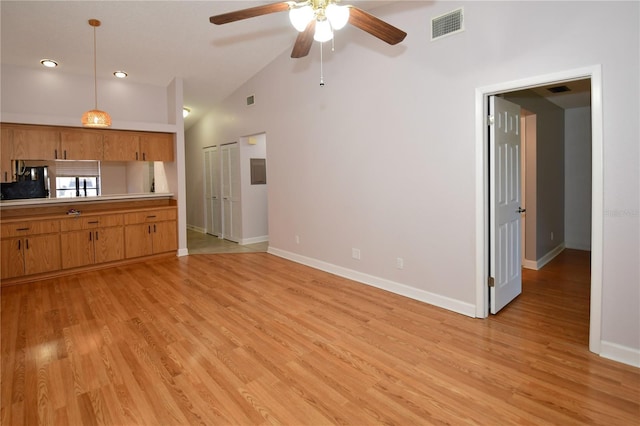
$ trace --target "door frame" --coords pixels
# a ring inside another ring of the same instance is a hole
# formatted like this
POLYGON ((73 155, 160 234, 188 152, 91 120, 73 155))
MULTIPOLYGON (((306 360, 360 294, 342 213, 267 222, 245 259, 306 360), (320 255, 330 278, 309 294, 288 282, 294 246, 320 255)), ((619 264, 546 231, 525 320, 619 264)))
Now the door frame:
POLYGON ((603 184, 603 129, 601 64, 591 66, 504 82, 476 88, 475 95, 476 197, 475 201, 476 213, 476 317, 485 318, 489 315, 488 285, 489 239, 488 229, 489 211, 488 191, 489 179, 488 161, 487 102, 489 96, 507 92, 575 80, 589 78, 591 83, 592 161, 592 184, 591 207, 592 211, 591 230, 591 286, 589 340, 589 350, 597 354, 601 353, 601 339, 603 248, 604 193, 603 184))

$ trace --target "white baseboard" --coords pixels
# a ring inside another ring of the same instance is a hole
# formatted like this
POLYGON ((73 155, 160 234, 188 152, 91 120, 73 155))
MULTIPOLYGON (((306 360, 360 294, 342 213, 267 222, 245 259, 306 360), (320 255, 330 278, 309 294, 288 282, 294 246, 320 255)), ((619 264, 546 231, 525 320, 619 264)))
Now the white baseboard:
POLYGON ((553 249, 547 253, 539 259, 535 261, 525 259, 522 263, 523 267, 528 269, 539 270, 548 263, 561 253, 565 248, 565 244, 561 243, 553 249))
POLYGON ((565 248, 586 251, 591 251, 591 243, 589 242, 575 242, 565 241, 565 248))
POLYGON ((432 293, 402 284, 378 277, 366 274, 353 270, 286 251, 271 247, 269 247, 268 253, 320 270, 340 276, 349 279, 403 296, 439 307, 470 317, 476 317, 476 309, 475 305, 464 302, 444 296, 432 293))
POLYGON ((629 365, 640 368, 640 350, 605 341, 601 341, 601 345, 600 356, 609 359, 629 365))
POLYGON ((186 248, 182 248, 177 251, 177 257, 188 256, 189 254, 188 249, 186 248))
POLYGON ((185 227, 187 227, 187 229, 201 233, 206 233, 206 229, 204 228, 198 227, 193 225, 189 225, 189 224, 185 227))
POLYGON ((253 244, 258 243, 269 241, 269 239, 268 234, 264 236, 256 237, 244 239, 241 239, 238 243, 241 245, 253 244))

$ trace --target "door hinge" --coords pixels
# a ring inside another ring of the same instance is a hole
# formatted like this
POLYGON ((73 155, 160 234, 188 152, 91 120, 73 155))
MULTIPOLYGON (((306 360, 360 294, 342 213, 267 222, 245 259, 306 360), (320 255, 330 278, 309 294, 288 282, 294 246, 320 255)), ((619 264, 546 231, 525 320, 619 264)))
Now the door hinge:
POLYGON ((494 125, 495 119, 494 120, 494 115, 491 115, 487 116, 487 125, 490 126, 494 125))
POLYGON ((495 287, 495 281, 494 277, 488 277, 488 287, 492 288, 495 287))

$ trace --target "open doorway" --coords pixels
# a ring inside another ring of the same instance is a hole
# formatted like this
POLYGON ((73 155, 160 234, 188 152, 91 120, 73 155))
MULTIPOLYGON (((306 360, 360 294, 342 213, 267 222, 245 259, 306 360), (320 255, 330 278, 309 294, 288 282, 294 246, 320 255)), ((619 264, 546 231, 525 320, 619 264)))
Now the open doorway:
POLYGON ((603 214, 602 199, 602 115, 600 66, 594 66, 589 68, 574 70, 509 82, 477 89, 476 94, 476 103, 477 147, 479 151, 477 157, 477 221, 476 225, 477 235, 477 309, 476 316, 481 317, 488 317, 488 290, 487 281, 489 276, 488 265, 489 254, 488 245, 488 203, 487 198, 489 177, 488 162, 488 142, 485 124, 487 115, 487 99, 492 96, 526 90, 533 90, 572 81, 589 79, 590 83, 591 101, 591 169, 592 183, 589 203, 591 208, 591 274, 590 310, 589 323, 589 349, 596 354, 600 352, 600 330, 602 287, 602 218, 603 214))

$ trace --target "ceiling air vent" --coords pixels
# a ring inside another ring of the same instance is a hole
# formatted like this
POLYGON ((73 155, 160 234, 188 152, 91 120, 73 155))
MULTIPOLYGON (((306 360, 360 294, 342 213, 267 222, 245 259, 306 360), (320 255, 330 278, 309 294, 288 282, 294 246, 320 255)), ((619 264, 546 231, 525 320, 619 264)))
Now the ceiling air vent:
POLYGON ((254 105, 255 103, 255 95, 251 95, 246 98, 246 105, 249 106, 254 105))
POLYGON ((461 8, 439 16, 432 19, 431 24, 431 40, 433 41, 449 35, 464 31, 463 22, 463 9, 461 8))

